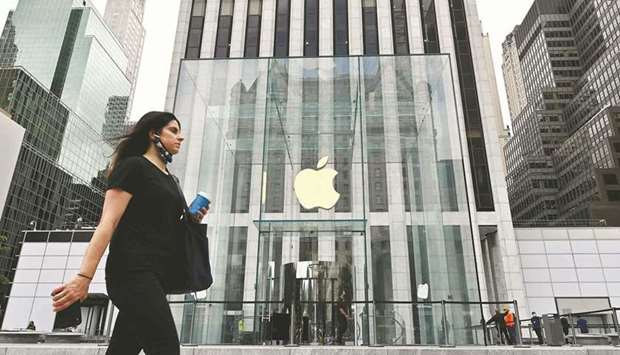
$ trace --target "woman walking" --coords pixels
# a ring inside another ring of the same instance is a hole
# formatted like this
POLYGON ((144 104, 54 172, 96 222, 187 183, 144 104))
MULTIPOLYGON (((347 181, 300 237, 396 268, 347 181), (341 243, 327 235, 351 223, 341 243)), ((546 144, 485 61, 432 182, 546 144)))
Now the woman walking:
MULTIPOLYGON (((172 279, 171 270, 178 269, 180 260, 175 260, 176 251, 181 248, 178 238, 179 219, 184 210, 184 202, 176 183, 166 166, 179 151, 183 140, 180 123, 173 114, 165 112, 149 112, 138 121, 129 134, 123 137, 115 150, 108 173, 108 184, 101 219, 82 260, 80 271, 71 281, 55 289, 53 293, 53 305, 55 313, 65 309, 74 303, 87 297, 88 289, 102 255, 109 244, 110 248, 105 270, 107 291, 110 298, 119 311, 106 355, 137 354, 143 349, 147 355, 160 354, 180 354, 178 335, 164 291, 168 280, 172 279)), ((208 212, 204 207, 193 218, 197 224, 208 212)))

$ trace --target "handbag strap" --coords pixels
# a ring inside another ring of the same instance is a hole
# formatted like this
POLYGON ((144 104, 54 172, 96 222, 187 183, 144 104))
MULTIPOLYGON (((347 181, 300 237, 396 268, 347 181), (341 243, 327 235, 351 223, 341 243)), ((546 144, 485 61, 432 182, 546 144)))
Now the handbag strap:
POLYGON ((183 192, 181 187, 180 186, 179 180, 175 175, 171 174, 170 175, 176 186, 180 196, 183 202, 184 212, 185 216, 189 216, 192 214, 189 212, 189 208, 183 192))
MULTIPOLYGON (((184 217, 185 223, 189 222, 191 221, 189 209, 184 194, 180 185, 179 179, 178 179, 175 175, 171 174, 170 175, 175 183, 175 184, 183 202, 184 210, 184 217)), ((196 291, 189 292, 194 295, 194 299, 198 299, 196 291)))

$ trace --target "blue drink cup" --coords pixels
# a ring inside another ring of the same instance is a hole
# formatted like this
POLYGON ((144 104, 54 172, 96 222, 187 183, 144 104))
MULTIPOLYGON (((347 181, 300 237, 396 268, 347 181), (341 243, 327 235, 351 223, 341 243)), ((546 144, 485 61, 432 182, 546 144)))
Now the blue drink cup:
POLYGON ((196 197, 191 203, 189 207, 189 212, 192 214, 196 214, 200 209, 209 207, 210 201, 207 196, 205 192, 199 192, 196 197))

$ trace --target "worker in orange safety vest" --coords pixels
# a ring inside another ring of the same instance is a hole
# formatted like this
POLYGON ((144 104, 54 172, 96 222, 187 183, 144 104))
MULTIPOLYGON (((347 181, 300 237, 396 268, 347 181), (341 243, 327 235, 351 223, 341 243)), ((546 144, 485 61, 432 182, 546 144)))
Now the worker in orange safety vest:
POLYGON ((509 305, 504 305, 504 322, 506 329, 507 329, 510 336, 509 343, 511 344, 515 344, 516 340, 516 335, 515 316, 508 306, 509 305))

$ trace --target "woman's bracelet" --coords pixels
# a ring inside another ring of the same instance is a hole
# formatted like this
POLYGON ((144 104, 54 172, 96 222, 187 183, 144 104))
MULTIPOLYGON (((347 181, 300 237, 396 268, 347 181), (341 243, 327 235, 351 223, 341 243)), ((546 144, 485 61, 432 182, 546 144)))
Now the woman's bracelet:
POLYGON ((91 282, 93 279, 93 278, 88 276, 81 273, 79 273, 76 275, 90 280, 91 282))

